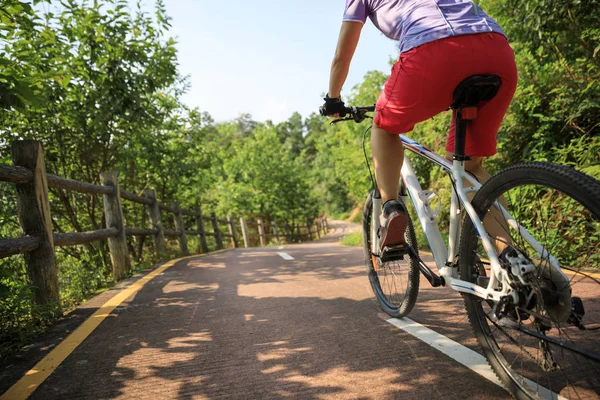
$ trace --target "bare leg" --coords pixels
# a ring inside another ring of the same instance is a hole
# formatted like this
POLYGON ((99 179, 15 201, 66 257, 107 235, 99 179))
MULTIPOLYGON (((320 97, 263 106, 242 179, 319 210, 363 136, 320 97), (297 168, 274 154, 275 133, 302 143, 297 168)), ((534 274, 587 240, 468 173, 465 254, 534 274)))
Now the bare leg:
POLYGON ((401 141, 399 135, 389 133, 380 128, 375 124, 373 124, 371 137, 372 155, 377 185, 380 191, 383 203, 388 200, 397 200, 399 187, 400 173, 404 156, 403 146, 401 141))
MULTIPOLYGON (((484 227, 490 236, 497 252, 501 253, 506 247, 512 243, 509 228, 499 209, 493 207, 483 220, 484 227)), ((465 162, 465 170, 473 174, 478 180, 482 184, 487 181, 490 177, 489 173, 482 167, 484 157, 472 157, 472 159, 465 162)), ((500 204, 505 208, 508 208, 504 196, 499 199, 500 204)), ((452 153, 449 152, 445 155, 448 160, 452 161, 452 153)), ((463 184, 467 187, 472 185, 464 179, 463 184)), ((471 201, 474 193, 470 193, 468 196, 471 201)))

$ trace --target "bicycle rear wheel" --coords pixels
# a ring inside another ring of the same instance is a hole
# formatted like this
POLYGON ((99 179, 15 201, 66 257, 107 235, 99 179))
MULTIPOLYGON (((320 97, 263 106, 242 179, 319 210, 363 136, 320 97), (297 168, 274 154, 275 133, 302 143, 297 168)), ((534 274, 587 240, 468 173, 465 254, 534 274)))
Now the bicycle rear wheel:
MULTIPOLYGON (((524 163, 505 169, 484 184, 471 202, 489 232, 495 229, 496 234, 489 237, 504 251, 500 258, 501 266, 514 278, 511 288, 519 294, 519 304, 502 305, 467 294, 463 295, 470 322, 480 344, 492 367, 505 386, 519 399, 555 398, 559 395, 567 399, 598 398, 600 390, 600 288, 600 182, 570 168, 546 163, 524 163), (495 205, 497 201, 506 203, 505 208, 519 224, 511 226, 495 205), (545 254, 535 250, 525 231, 547 250, 545 254)), ((490 267, 476 230, 467 216, 464 226, 460 251, 460 274, 462 279, 473 282, 485 287, 489 284, 490 267)))
MULTIPOLYGON (((383 311, 392 317, 401 318, 407 315, 412 309, 417 299, 419 287, 420 272, 418 266, 418 261, 408 254, 404 255, 404 259, 386 262, 384 263, 371 252, 371 234, 373 193, 370 193, 364 206, 363 221, 363 242, 365 261, 370 282, 374 293, 383 311)), ((408 215, 408 225, 405 235, 406 242, 417 251, 417 242, 412 221, 408 215)))

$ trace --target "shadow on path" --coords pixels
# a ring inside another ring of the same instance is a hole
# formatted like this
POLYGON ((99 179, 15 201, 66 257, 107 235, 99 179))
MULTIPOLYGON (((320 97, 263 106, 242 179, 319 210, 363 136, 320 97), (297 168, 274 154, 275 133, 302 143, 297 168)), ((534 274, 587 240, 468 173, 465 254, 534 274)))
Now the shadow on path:
POLYGON ((66 398, 277 398, 411 398, 480 398, 483 389, 487 398, 508 398, 504 391, 410 336, 381 320, 356 249, 332 246, 324 240, 311 245, 285 246, 286 251, 295 256, 295 261, 287 262, 277 255, 275 249, 236 250, 180 262, 150 282, 133 298, 122 304, 48 379, 32 396, 37 399, 66 398))

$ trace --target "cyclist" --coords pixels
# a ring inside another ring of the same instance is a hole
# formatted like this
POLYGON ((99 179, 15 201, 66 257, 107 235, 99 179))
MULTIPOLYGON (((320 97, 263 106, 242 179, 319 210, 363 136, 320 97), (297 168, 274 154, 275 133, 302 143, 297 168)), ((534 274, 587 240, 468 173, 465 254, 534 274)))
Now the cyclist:
MULTIPOLYGON (((347 0, 335 54, 331 67, 329 89, 323 108, 325 115, 341 116, 345 106, 340 96, 364 24, 368 17, 385 36, 398 41, 400 56, 396 62, 377 102, 371 140, 375 173, 383 204, 380 235, 383 248, 403 243, 407 220, 405 206, 397 199, 398 187, 403 157, 403 147, 398 134, 410 132, 416 124, 448 109, 451 104, 454 90, 460 82, 471 75, 494 74, 502 78, 497 96, 479 106, 478 117, 468 126, 465 151, 472 158, 465 162, 465 169, 473 174, 482 183, 490 177, 482 166, 483 158, 496 154, 496 134, 516 89, 517 74, 513 52, 500 26, 471 0, 347 0)), ((453 119, 446 146, 446 157, 452 161, 455 128, 453 119)))

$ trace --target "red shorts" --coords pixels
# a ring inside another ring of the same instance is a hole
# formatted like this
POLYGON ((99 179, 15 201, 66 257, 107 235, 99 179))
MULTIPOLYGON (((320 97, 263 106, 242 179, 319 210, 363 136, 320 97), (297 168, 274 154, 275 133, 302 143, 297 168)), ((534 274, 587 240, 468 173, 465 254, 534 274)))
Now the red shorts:
MULTIPOLYGON (((377 102, 375 124, 387 132, 397 134, 410 132, 415 124, 428 119, 448 109, 452 102, 454 89, 463 80, 471 75, 484 74, 494 74, 500 76, 502 82, 497 95, 491 100, 480 105, 477 118, 468 125, 466 143, 466 154, 473 156, 490 156, 496 154, 496 137, 499 127, 512 99, 517 83, 517 73, 513 51, 503 35, 494 32, 450 37, 430 42, 402 53, 398 62, 394 64, 392 71, 377 102)), ((453 118, 448 137, 446 151, 454 152, 455 122, 453 118)))

